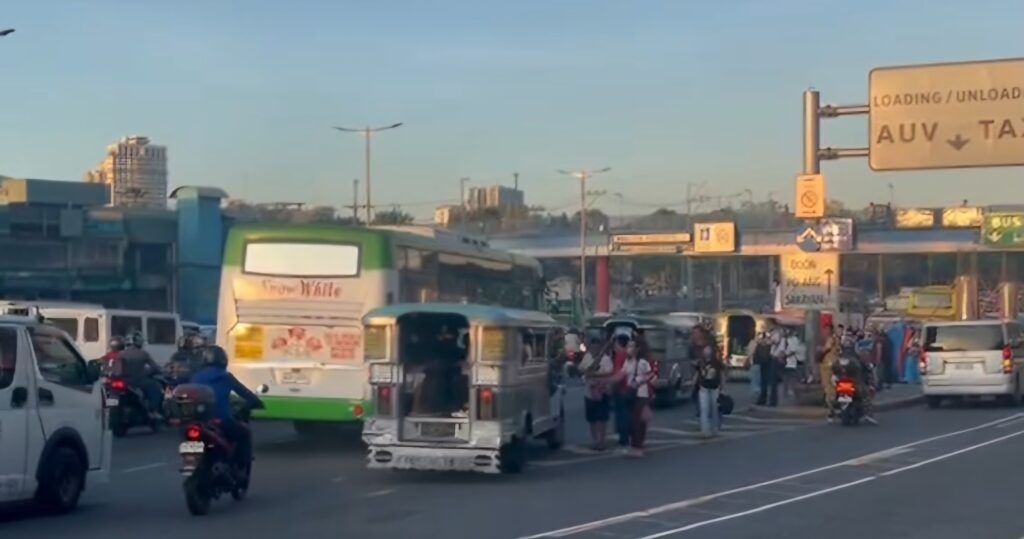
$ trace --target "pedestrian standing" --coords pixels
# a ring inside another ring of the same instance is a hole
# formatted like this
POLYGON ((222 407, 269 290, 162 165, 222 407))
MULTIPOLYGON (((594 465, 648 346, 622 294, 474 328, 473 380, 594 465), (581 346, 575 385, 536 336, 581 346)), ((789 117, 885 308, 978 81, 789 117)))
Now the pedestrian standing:
POLYGON ((625 449, 629 447, 632 428, 631 421, 632 412, 630 407, 631 403, 627 402, 628 393, 623 368, 628 357, 627 348, 630 341, 630 336, 623 334, 613 336, 611 348, 606 355, 613 365, 613 373, 609 389, 612 407, 615 417, 615 426, 618 437, 618 444, 620 448, 625 449))
POLYGON ((783 394, 793 402, 797 402, 797 389, 799 382, 801 370, 800 367, 801 362, 800 359, 804 354, 805 350, 795 330, 787 327, 786 331, 784 355, 785 360, 782 372, 783 394))
POLYGON ((909 384, 920 384, 920 377, 921 345, 918 336, 916 334, 912 335, 908 349, 906 353, 904 364, 904 381, 909 384))
POLYGON ((651 386, 654 376, 654 372, 650 362, 639 354, 640 348, 636 341, 630 341, 627 346, 627 358, 623 367, 626 378, 627 398, 630 404, 632 414, 631 421, 631 447, 627 453, 631 456, 638 457, 643 455, 644 444, 648 425, 652 417, 652 413, 649 405, 652 393, 651 386))
POLYGON ((610 418, 610 401, 608 385, 614 370, 612 359, 607 355, 602 354, 599 341, 594 339, 580 363, 579 368, 584 384, 585 418, 588 423, 592 443, 591 448, 597 451, 604 451, 607 434, 607 425, 610 418))
MULTIPOLYGON (((744 351, 746 356, 745 365, 748 370, 752 397, 755 402, 761 399, 761 367, 760 363, 756 361, 756 353, 759 340, 758 335, 754 335, 747 344, 744 351)), ((739 342, 737 338, 735 341, 738 346, 739 342)))
POLYGON ((708 347, 699 359, 694 379, 694 384, 698 388, 698 402, 700 413, 700 426, 702 435, 707 438, 715 436, 719 433, 721 426, 721 419, 719 407, 719 399, 726 380, 726 370, 725 365, 721 358, 708 347))
POLYGON ((761 365, 761 393, 758 399, 757 404, 774 407, 778 405, 778 387, 781 375, 781 371, 785 363, 785 349, 786 343, 781 329, 773 318, 768 318, 765 323, 766 335, 766 344, 768 351, 768 357, 762 356, 761 365))
POLYGON ((833 414, 833 404, 835 397, 835 388, 832 382, 832 371, 835 360, 839 357, 840 349, 840 343, 839 339, 835 334, 833 326, 827 325, 823 334, 823 342, 817 347, 817 359, 820 371, 820 381, 829 419, 833 414))
MULTIPOLYGON (((693 363, 695 373, 698 364, 706 349, 711 346, 711 335, 708 329, 703 326, 695 326, 691 334, 691 341, 689 349, 689 357, 693 363)), ((699 417, 700 411, 698 396, 699 387, 695 383, 692 388, 691 399, 695 406, 695 416, 699 417)))

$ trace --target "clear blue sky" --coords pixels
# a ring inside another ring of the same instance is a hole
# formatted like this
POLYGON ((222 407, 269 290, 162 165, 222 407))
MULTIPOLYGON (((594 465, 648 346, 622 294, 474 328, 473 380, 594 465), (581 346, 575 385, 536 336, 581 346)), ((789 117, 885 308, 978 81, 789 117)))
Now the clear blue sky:
MULTIPOLYGON (((180 0, 169 2, 126 0, 8 0, 0 14, 0 26, 18 29, 0 42, 0 175, 77 180, 101 159, 105 145, 127 134, 143 134, 169 147, 171 184, 216 185, 243 199, 349 204, 352 179, 363 176, 360 137, 335 133, 329 126, 406 122, 406 126, 375 138, 375 203, 401 203, 418 215, 458 196, 458 178, 468 176, 482 183, 509 182, 517 170, 531 205, 571 206, 577 191, 572 181, 553 173, 553 169, 613 166, 615 171, 595 180, 593 188, 627 192, 628 199, 653 205, 683 200, 686 181, 707 181, 711 196, 752 189, 757 197, 792 198, 792 177, 800 169, 800 91, 813 84, 829 103, 865 103, 868 71, 875 66, 1021 56, 1024 2, 764 0, 725 1, 519 0, 512 2, 469 0, 180 0)), ((864 159, 825 164, 831 195, 854 205, 887 200, 890 181, 901 205, 940 205, 968 198, 977 203, 1024 202, 1021 169, 873 174, 864 159)), ((822 133, 825 145, 865 145, 865 119, 828 121, 822 133)), ((615 212, 611 196, 604 206, 615 212)))

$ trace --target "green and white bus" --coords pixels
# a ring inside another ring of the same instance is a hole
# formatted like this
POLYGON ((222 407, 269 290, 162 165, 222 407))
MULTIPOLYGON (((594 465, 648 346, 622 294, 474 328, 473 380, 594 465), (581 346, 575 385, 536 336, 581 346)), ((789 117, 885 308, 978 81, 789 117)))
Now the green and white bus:
MULTIPOLYGON (((268 224, 236 226, 228 233, 220 289, 217 342, 229 353, 229 369, 240 381, 260 395, 267 408, 255 414, 258 418, 294 421, 298 430, 310 430, 325 422, 358 422, 370 406, 367 371, 363 363, 362 316, 372 309, 397 302, 465 302, 538 310, 542 309, 544 284, 538 260, 489 248, 485 241, 427 227, 379 227, 363 228, 334 225, 302 225, 268 224)), ((384 335, 365 335, 367 349, 386 347, 384 335)))

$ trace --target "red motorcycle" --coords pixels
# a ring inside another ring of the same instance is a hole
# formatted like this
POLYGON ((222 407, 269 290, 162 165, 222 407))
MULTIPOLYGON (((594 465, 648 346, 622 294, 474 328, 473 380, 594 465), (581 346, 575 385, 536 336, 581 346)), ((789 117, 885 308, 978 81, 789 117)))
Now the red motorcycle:
POLYGON ((862 397, 854 380, 849 378, 839 378, 836 382, 835 392, 836 396, 834 406, 835 413, 840 419, 841 424, 845 426, 856 426, 860 421, 863 416, 863 406, 862 397))

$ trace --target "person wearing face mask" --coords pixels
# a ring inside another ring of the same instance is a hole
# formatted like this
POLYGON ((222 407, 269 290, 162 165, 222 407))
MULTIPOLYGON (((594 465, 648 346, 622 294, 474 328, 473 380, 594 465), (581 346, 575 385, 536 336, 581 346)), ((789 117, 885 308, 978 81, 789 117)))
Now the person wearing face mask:
POLYGON ((628 391, 624 371, 624 366, 628 357, 627 347, 631 339, 628 335, 620 334, 613 337, 610 348, 602 357, 602 363, 606 357, 612 364, 613 368, 609 389, 612 407, 615 417, 615 428, 618 435, 618 444, 621 449, 629 448, 632 429, 631 419, 632 415, 631 404, 628 400, 628 391))

